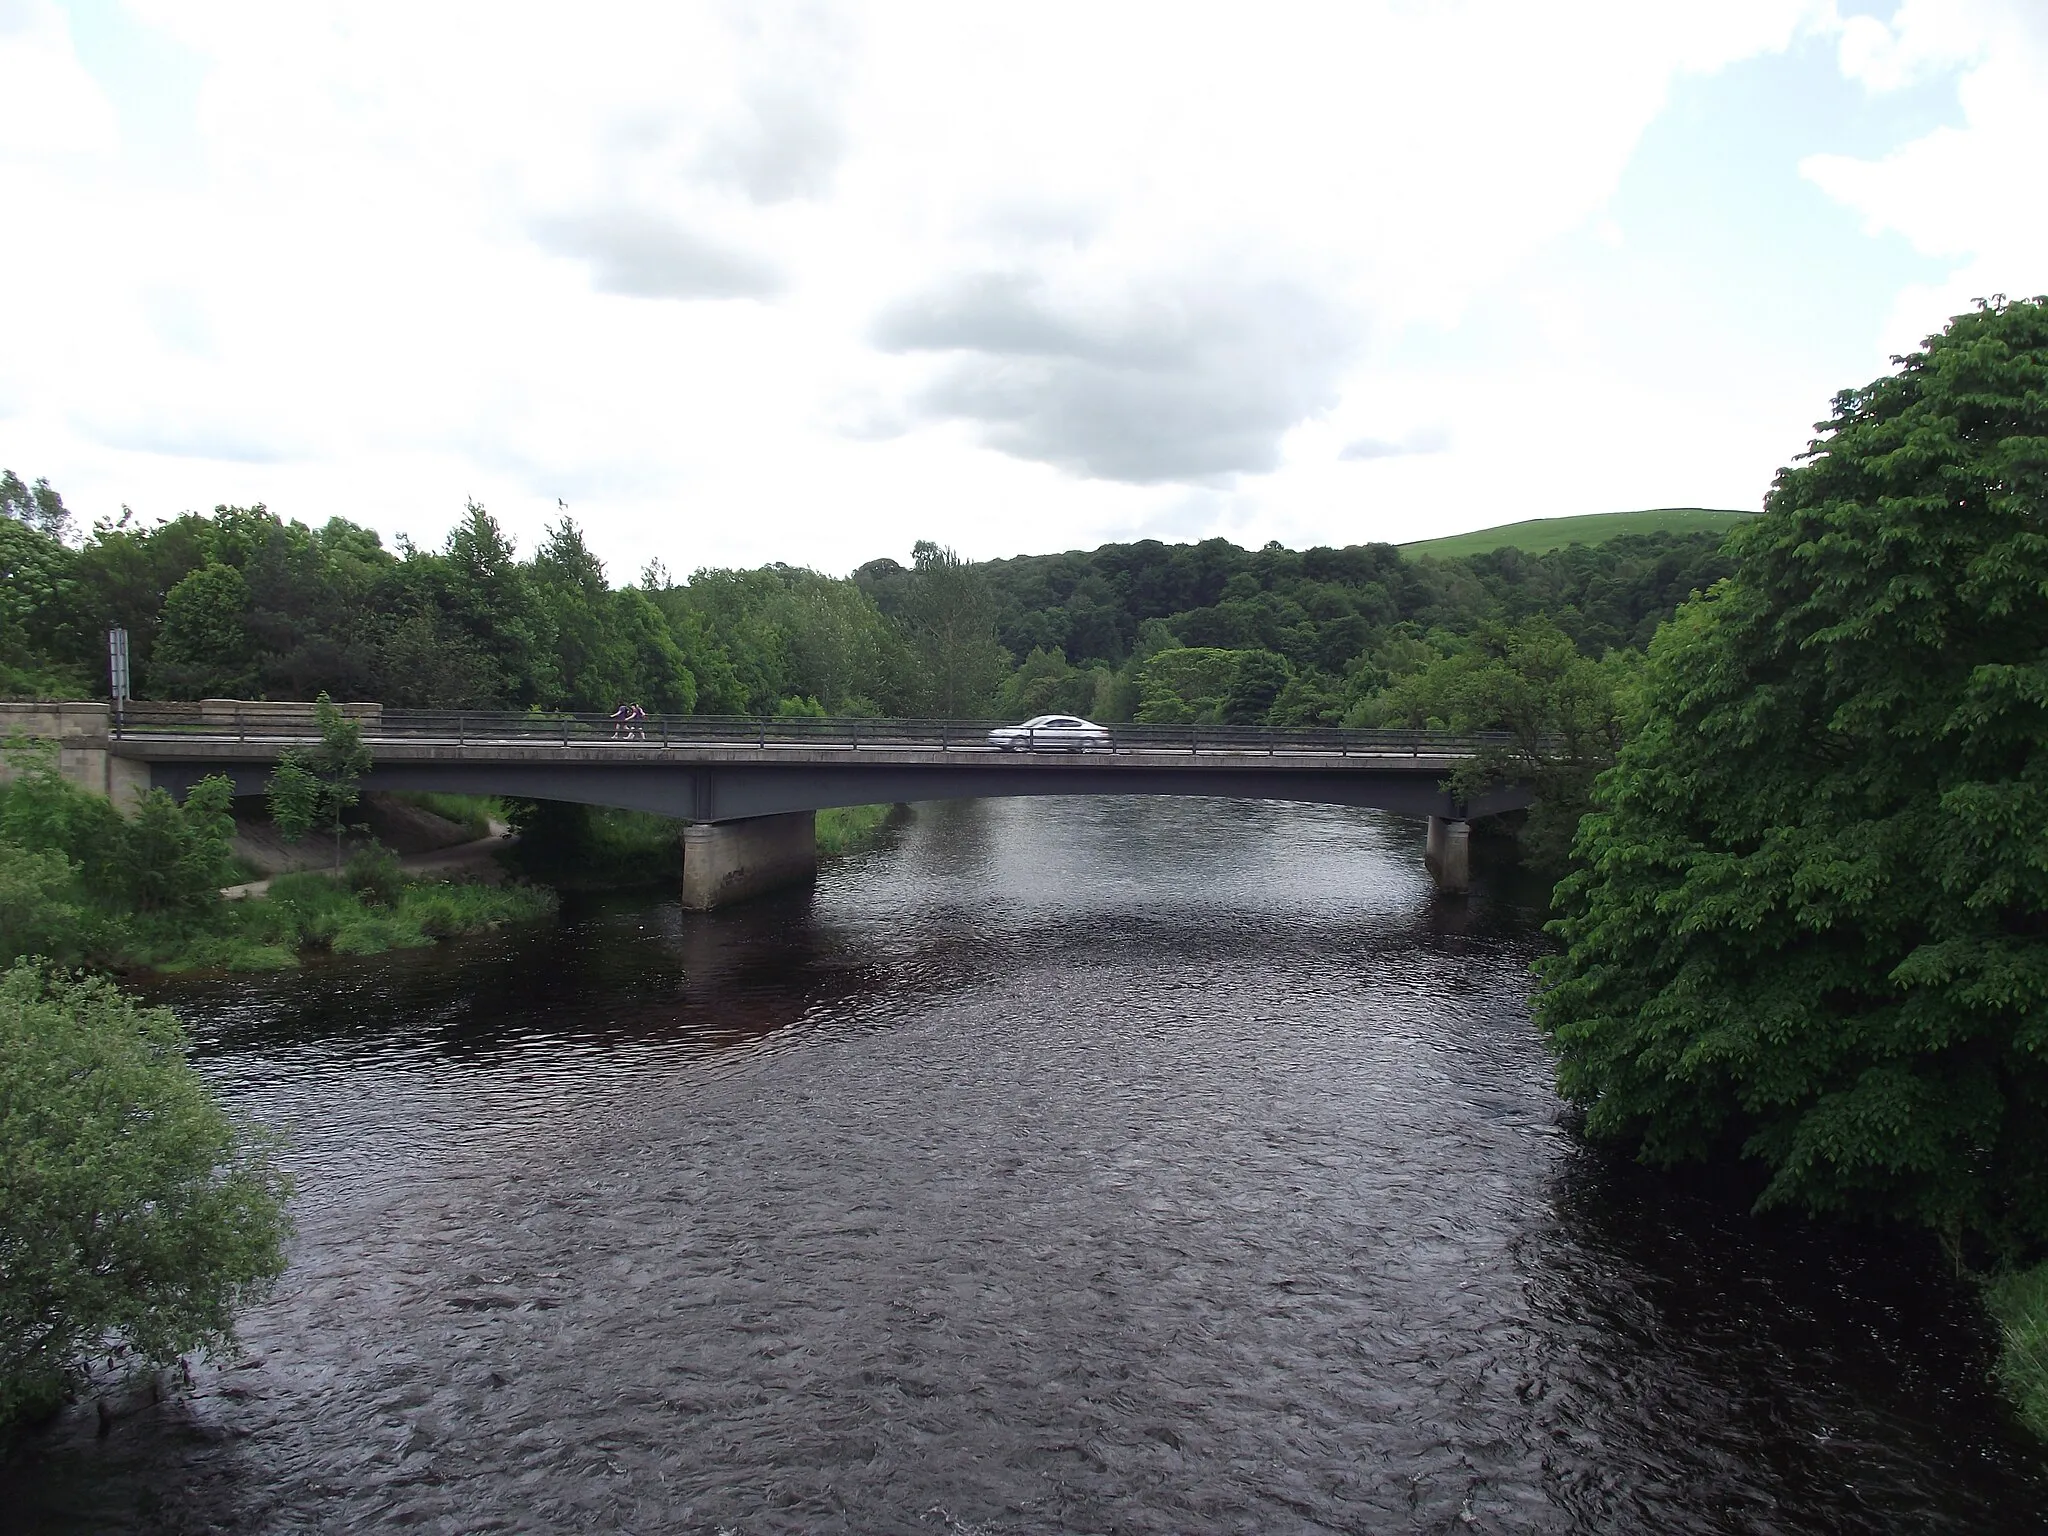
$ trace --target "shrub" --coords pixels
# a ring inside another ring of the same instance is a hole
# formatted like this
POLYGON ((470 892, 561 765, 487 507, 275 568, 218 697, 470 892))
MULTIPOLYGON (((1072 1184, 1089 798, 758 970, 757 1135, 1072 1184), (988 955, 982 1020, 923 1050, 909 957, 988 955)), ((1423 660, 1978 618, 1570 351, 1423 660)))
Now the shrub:
POLYGON ((356 955, 379 954, 395 948, 420 948, 432 941, 416 924, 397 914, 385 912, 371 912, 343 923, 333 937, 331 947, 335 954, 356 955))
POLYGON ((0 1165, 6 1169, 6 1197, 0 1209, 0 1422, 50 1411, 109 1342, 146 1365, 164 1366, 189 1349, 222 1347, 230 1338, 234 1311, 282 1272, 288 1185, 261 1137, 237 1128, 187 1062, 182 1032, 169 1010, 141 1008, 105 979, 67 980, 22 962, 0 976, 0 1165))
POLYGON ((199 908, 213 904, 233 873, 231 846, 234 831, 231 782, 222 776, 208 776, 191 789, 182 805, 161 788, 149 791, 132 817, 118 825, 104 881, 126 904, 141 912, 199 908))
POLYGON ((344 884, 366 903, 386 907, 396 905, 403 886, 403 878, 397 856, 380 844, 373 843, 350 856, 343 873, 344 884))
POLYGON ((0 840, 0 964, 31 953, 67 958, 75 945, 80 912, 66 897, 77 870, 60 851, 31 851, 0 840))

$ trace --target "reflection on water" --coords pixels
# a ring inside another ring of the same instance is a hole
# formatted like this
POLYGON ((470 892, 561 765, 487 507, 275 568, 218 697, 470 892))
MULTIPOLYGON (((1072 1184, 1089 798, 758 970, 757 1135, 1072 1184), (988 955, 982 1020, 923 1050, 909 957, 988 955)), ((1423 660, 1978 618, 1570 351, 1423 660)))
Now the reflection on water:
POLYGON ((828 1531, 2034 1531, 2044 1489, 1985 1387, 1983 1338, 1965 1297, 1897 1248, 1757 1225, 1734 1205, 1584 1151, 1566 1135, 1525 1010, 1534 919, 1498 877, 1464 905, 1430 899, 1415 828, 1365 811, 1226 802, 1096 801, 926 806, 889 846, 829 868, 815 890, 703 917, 652 898, 595 902, 461 948, 313 967, 283 980, 167 986, 202 1042, 204 1066, 246 1110, 287 1128, 303 1190, 293 1270, 245 1327, 246 1355, 95 1440, 90 1412, 73 1415, 14 1456, 0 1494, 37 1529, 828 1531))

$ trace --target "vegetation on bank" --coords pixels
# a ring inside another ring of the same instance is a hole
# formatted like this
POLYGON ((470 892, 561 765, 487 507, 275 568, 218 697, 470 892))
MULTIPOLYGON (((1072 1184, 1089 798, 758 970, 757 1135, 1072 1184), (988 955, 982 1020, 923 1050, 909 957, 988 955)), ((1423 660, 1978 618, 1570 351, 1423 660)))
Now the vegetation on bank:
POLYGON ((2048 1262, 2027 1270, 2004 1273, 1988 1284, 1986 1294, 1989 1308, 2001 1331, 2002 1343, 1997 1374, 2024 1425, 2043 1440, 2048 1440, 2048 1262))
POLYGON ((905 807, 878 804, 828 808, 818 812, 816 819, 816 842, 820 858, 842 857, 873 845, 893 819, 907 812, 905 807))
POLYGON ((277 877, 265 897, 226 903, 219 891, 239 874, 229 849, 234 829, 226 780, 204 779, 181 804, 162 790, 150 792, 132 817, 122 818, 105 799, 81 791, 59 777, 51 744, 16 740, 5 751, 14 779, 0 785, 0 963, 35 955, 61 965, 119 970, 268 969, 295 964, 301 952, 369 953, 424 944, 542 915, 554 908, 552 892, 513 886, 489 887, 404 879, 393 855, 378 849, 361 850, 333 875, 305 873, 277 877))
POLYGON ((1698 508, 1663 508, 1646 510, 1532 519, 1401 545, 1400 551, 1411 558, 1456 559, 1512 548, 1526 554, 1545 554, 1577 544, 1592 546, 1622 536, 1708 533, 1721 538, 1754 515, 1746 512, 1698 508))
POLYGON ((106 979, 71 979, 25 961, 0 974, 0 1164, 7 1171, 0 1211, 0 1428, 49 1414, 99 1359, 114 1358, 136 1367, 162 1367, 193 1349, 217 1349, 229 1343, 234 1309, 259 1293, 282 1271, 289 1185, 261 1134, 233 1122, 190 1066, 182 1030, 168 1009, 142 1009, 106 979))

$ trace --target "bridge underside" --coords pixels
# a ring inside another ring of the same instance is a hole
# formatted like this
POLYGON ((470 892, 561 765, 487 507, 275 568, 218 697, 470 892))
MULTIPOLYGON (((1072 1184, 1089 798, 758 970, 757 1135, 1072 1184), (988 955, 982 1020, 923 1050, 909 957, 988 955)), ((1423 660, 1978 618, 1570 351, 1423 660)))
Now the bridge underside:
MULTIPOLYGON (((1034 795, 1171 795, 1307 802, 1375 808, 1406 816, 1465 819, 1527 808, 1532 798, 1526 785, 1503 786, 1461 806, 1441 787, 1447 764, 1360 769, 1221 765, 1091 766, 1085 760, 1057 767, 980 758, 958 764, 868 763, 702 764, 534 762, 380 761, 362 781, 365 790, 485 794, 571 802, 649 812, 691 822, 717 823, 846 805, 1034 795)), ((150 783, 181 795, 202 777, 219 773, 233 779, 237 795, 262 794, 272 769, 268 762, 152 761, 150 783)))

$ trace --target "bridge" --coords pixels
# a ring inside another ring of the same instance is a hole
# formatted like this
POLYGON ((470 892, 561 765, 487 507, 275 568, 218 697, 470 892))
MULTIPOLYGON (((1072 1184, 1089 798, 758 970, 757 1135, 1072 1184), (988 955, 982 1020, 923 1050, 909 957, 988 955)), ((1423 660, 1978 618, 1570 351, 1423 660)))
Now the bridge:
MULTIPOLYGON (((401 710, 353 703, 341 707, 360 723, 375 764, 361 783, 366 790, 455 792, 547 799, 652 812, 684 821, 685 901, 708 908, 802 877, 815 867, 812 821, 817 810, 842 805, 996 796, 1164 794, 1297 801, 1370 807, 1428 820, 1425 858, 1441 890, 1461 893, 1469 882, 1468 820, 1529 805, 1529 786, 1510 783, 1461 804, 1443 786, 1454 768, 1505 738, 1435 732, 1205 725, 1115 725, 1085 751, 1038 742, 1010 752, 989 745, 991 722, 654 716, 625 730, 604 715, 401 710)), ((190 704, 127 702, 117 716, 104 704, 0 707, 0 731, 12 712, 35 709, 58 717, 16 727, 59 738, 75 780, 101 779, 116 801, 159 786, 180 796, 203 776, 225 775, 240 796, 260 794, 281 755, 316 743, 310 704, 208 699, 190 704)))

